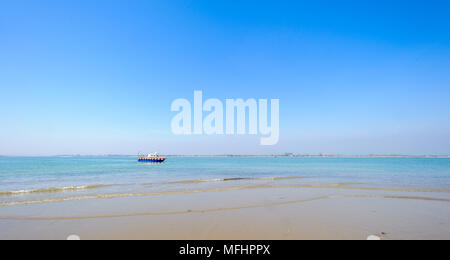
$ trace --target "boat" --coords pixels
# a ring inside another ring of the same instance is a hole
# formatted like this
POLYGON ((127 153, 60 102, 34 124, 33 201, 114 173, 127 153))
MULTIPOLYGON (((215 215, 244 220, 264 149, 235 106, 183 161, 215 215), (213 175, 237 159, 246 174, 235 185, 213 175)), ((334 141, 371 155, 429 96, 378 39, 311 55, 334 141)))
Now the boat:
POLYGON ((159 156, 159 154, 155 152, 155 153, 148 154, 147 156, 143 156, 139 155, 138 158, 138 162, 158 163, 161 163, 165 161, 166 159, 166 157, 159 156))

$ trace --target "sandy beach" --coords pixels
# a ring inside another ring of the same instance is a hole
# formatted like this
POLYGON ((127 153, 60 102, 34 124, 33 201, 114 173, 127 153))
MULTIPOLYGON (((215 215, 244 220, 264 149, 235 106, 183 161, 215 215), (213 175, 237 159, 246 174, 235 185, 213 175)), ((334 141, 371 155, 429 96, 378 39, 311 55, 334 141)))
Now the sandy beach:
POLYGON ((179 192, 145 195, 132 195, 114 198, 90 199, 0 207, 0 239, 65 239, 71 235, 76 235, 83 239, 166 239, 173 240, 188 239, 192 240, 219 239, 351 239, 364 240, 370 235, 376 235, 384 239, 450 239, 450 191, 379 189, 323 185, 278 185, 275 181, 251 186, 240 186, 235 184, 224 189, 185 189, 179 192))

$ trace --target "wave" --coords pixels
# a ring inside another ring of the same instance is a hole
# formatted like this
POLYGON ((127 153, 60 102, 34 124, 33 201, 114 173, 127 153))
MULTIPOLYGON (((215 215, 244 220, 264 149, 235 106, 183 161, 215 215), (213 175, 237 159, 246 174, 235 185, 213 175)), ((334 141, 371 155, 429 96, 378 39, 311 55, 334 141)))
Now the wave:
POLYGON ((282 180, 295 179, 306 178, 303 176, 287 176, 283 177, 235 177, 229 178, 209 179, 198 179, 188 180, 172 181, 167 183, 170 184, 194 184, 199 183, 218 182, 241 181, 244 180, 265 181, 270 180, 274 181, 277 180, 282 180))
POLYGON ((215 182, 219 182, 224 180, 222 179, 213 179, 207 180, 199 179, 195 179, 193 180, 189 180, 171 181, 166 183, 169 184, 195 184, 202 183, 215 182))
POLYGON ((184 210, 180 211, 156 212, 147 212, 111 215, 93 216, 79 216, 57 217, 32 217, 10 216, 0 216, 0 219, 4 219, 38 221, 70 220, 100 219, 106 219, 128 217, 157 216, 172 215, 179 215, 201 213, 209 213, 238 210, 262 208, 270 206, 279 206, 302 203, 311 202, 321 200, 352 198, 367 198, 390 199, 397 199, 418 200, 431 201, 450 202, 450 199, 443 199, 426 197, 408 196, 393 196, 371 195, 331 195, 298 200, 284 201, 271 203, 257 204, 243 206, 227 207, 203 209, 184 210))
POLYGON ((259 188, 263 188, 265 185, 255 185, 253 186, 230 187, 226 188, 217 188, 197 190, 170 191, 156 192, 134 193, 120 193, 104 194, 90 195, 80 196, 61 198, 57 198, 37 200, 23 201, 10 202, 6 202, 0 203, 0 207, 13 206, 25 205, 58 202, 75 201, 79 200, 98 199, 108 199, 128 197, 134 197, 155 196, 166 195, 187 194, 226 191, 239 190, 259 188))
POLYGON ((7 196, 18 195, 26 194, 47 193, 62 192, 69 191, 73 191, 84 190, 100 188, 101 187, 111 186, 113 185, 97 184, 95 185, 87 185, 79 186, 59 187, 46 188, 36 189, 27 190, 9 191, 4 191, 0 192, 0 196, 7 196))
MULTIPOLYGON (((126 184, 97 184, 93 185, 74 186, 64 187, 57 187, 34 189, 27 190, 9 191, 0 191, 0 196, 8 196, 21 195, 43 193, 50 193, 63 192, 85 190, 94 189, 103 187, 114 186, 121 186, 126 184)), ((305 178, 301 176, 288 176, 286 177, 244 177, 232 178, 210 179, 202 179, 186 180, 174 181, 162 183, 141 183, 141 185, 168 184, 193 184, 215 182, 224 182, 244 180, 277 180, 292 179, 305 178)))
MULTIPOLYGON (((317 188, 340 189, 371 191, 386 191, 397 192, 420 193, 450 193, 450 190, 436 190, 414 189, 379 188, 365 187, 356 187, 348 186, 352 183, 337 183, 339 184, 316 185, 312 184, 304 185, 280 185, 262 184, 246 186, 239 186, 218 188, 187 190, 155 192, 131 193, 121 193, 103 194, 79 196, 60 198, 56 198, 37 200, 6 202, 0 203, 0 207, 17 206, 34 204, 51 203, 72 201, 96 199, 109 199, 131 197, 161 196, 164 195, 191 194, 200 193, 217 192, 234 191, 254 189, 273 188, 317 188)), ((381 196, 383 197, 390 198, 417 199, 423 197, 403 196, 381 196)), ((450 199, 432 198, 426 198, 426 200, 433 200, 437 201, 450 202, 450 199)), ((367 197, 381 197, 378 195, 364 195, 367 197)))
POLYGON ((373 187, 351 186, 355 183, 339 183, 337 184, 330 184, 320 185, 322 184, 317 185, 313 184, 307 185, 272 185, 272 187, 285 188, 327 188, 338 189, 355 190, 378 191, 404 192, 427 193, 450 193, 450 190, 446 189, 422 189, 400 188, 385 188, 373 187))

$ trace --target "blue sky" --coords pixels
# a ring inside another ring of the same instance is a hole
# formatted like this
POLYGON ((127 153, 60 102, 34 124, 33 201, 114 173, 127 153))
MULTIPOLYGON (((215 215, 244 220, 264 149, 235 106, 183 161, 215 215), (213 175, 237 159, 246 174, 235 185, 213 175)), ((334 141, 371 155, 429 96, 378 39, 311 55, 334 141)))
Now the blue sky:
POLYGON ((2 1, 0 11, 0 155, 100 154, 133 154, 139 151, 158 151, 175 154, 265 154, 282 152, 360 154, 378 153, 427 154, 450 154, 450 3, 445 1, 174 1, 2 1), (177 98, 193 99, 193 90, 202 90, 206 98, 280 98, 280 141, 277 146, 261 147, 256 136, 173 136, 169 124, 175 113, 170 112, 170 103, 177 98))

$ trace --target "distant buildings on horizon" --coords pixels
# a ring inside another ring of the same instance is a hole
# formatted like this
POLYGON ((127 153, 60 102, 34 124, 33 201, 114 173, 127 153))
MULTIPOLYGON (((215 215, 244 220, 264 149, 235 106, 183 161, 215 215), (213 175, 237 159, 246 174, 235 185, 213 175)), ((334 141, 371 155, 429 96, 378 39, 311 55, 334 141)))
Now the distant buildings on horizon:
MULTIPOLYGON (((256 155, 246 154, 234 154, 200 155, 202 154, 194 155, 172 154, 162 154, 163 156, 174 157, 206 157, 231 158, 235 157, 258 158, 450 158, 450 155, 412 155, 390 154, 379 154, 357 155, 333 154, 304 154, 286 153, 281 154, 256 155)), ((0 155, 0 157, 62 157, 60 158, 69 157, 124 157, 122 156, 131 157, 136 157, 137 155, 114 154, 92 155, 86 155, 76 154, 74 155, 58 155, 36 156, 18 156, 0 155)))

